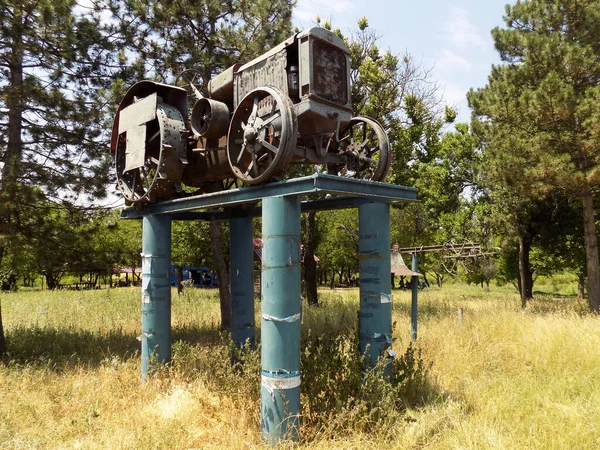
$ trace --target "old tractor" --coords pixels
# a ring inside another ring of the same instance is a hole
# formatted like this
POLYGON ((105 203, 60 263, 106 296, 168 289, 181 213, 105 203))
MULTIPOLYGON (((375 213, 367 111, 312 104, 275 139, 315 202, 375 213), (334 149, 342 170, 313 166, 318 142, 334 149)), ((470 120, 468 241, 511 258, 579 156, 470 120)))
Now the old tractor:
POLYGON ((196 193, 214 191, 216 186, 228 186, 227 180, 236 180, 249 185, 261 184, 280 178, 291 164, 309 163, 330 174, 379 181, 385 177, 390 164, 389 140, 382 126, 370 117, 352 117, 350 90, 350 66, 348 49, 340 38, 326 29, 316 27, 298 33, 259 57, 243 65, 235 64, 206 83, 198 86, 188 70, 182 76, 184 88, 142 80, 130 88, 121 102, 112 128, 111 149, 115 159, 118 183, 128 205, 136 204, 140 207, 146 204, 196 193), (190 114, 188 103, 196 98, 190 114))

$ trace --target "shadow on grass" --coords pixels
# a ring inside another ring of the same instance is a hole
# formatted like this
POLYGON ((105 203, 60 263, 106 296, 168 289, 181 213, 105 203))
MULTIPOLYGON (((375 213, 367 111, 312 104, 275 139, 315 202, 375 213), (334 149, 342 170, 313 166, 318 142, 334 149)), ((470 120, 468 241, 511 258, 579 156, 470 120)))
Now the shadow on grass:
MULTIPOLYGON (((107 360, 117 357, 122 360, 139 357, 141 345, 135 333, 123 331, 118 329, 105 332, 93 332, 89 330, 70 328, 32 327, 17 327, 7 332, 7 346, 8 354, 5 359, 10 362, 18 364, 41 365, 59 370, 71 366, 84 365, 92 367, 98 366, 107 360)), ((189 326, 172 327, 172 342, 184 341, 192 345, 209 346, 221 341, 222 336, 218 328, 211 326, 189 326)))
POLYGON ((574 299, 578 298, 578 294, 563 294, 551 292, 548 292, 536 290, 537 291, 533 291, 534 299, 537 295, 538 296, 545 298, 563 298, 574 299))
POLYGON ((567 295, 534 291, 534 298, 528 302, 527 310, 533 313, 540 314, 570 313, 574 313, 581 316, 585 316, 591 313, 586 299, 582 299, 576 295, 567 295))
MULTIPOLYGON (((421 301, 418 304, 417 308, 420 319, 445 317, 456 314, 457 306, 451 304, 443 301, 438 302, 436 301, 421 301)), ((404 302, 402 303, 398 302, 393 305, 393 311, 411 317, 411 304, 404 302)))

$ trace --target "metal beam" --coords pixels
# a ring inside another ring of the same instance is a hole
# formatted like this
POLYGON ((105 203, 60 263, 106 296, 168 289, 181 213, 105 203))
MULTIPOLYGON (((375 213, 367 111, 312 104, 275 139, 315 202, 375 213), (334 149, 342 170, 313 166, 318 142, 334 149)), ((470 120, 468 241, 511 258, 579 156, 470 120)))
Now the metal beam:
MULTIPOLYGON (((147 205, 143 209, 129 208, 122 210, 121 219, 134 219, 149 215, 170 214, 215 207, 224 207, 257 202, 267 197, 280 196, 297 196, 317 192, 321 192, 347 196, 350 195, 368 199, 372 201, 394 202, 403 201, 416 201, 418 191, 414 188, 382 183, 372 182, 323 174, 315 174, 310 176, 270 183, 261 186, 240 188, 178 199, 147 205)), ((327 202, 320 207, 325 208, 327 202)), ((335 205, 335 200, 330 202, 335 205)))
MULTIPOLYGON (((262 213, 262 207, 259 206, 254 208, 227 208, 222 211, 208 212, 204 212, 192 211, 175 213, 171 214, 172 220, 194 220, 199 221, 228 220, 233 218, 250 217, 259 217, 262 213)), ((301 202, 301 212, 354 208, 366 203, 371 203, 377 201, 367 197, 332 197, 328 198, 311 200, 301 202)))
POLYGON ((465 250, 480 249, 482 245, 478 244, 455 244, 452 246, 445 244, 442 245, 428 246, 408 247, 400 248, 398 250, 399 253, 420 253, 437 251, 448 250, 465 250))
POLYGON ((351 178, 345 178, 338 176, 322 174, 315 174, 313 177, 315 181, 315 189, 318 191, 341 194, 352 194, 380 200, 398 201, 402 200, 407 201, 416 201, 418 191, 416 188, 351 178))
MULTIPOLYGON (((412 276, 411 283, 412 296, 411 303, 411 340, 416 342, 417 338, 418 312, 418 276, 412 276)), ((412 254, 412 272, 418 272, 418 257, 416 252, 412 254)))

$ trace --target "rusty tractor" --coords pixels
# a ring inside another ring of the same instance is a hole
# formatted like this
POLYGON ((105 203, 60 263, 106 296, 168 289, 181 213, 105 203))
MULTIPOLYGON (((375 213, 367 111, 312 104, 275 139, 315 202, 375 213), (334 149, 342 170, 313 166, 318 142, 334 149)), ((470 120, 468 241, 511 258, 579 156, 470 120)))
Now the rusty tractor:
POLYGON ((243 65, 236 64, 213 78, 205 85, 195 83, 196 71, 186 71, 178 77, 186 88, 142 80, 130 88, 121 102, 112 128, 111 149, 115 160, 118 184, 127 204, 137 206, 196 193, 208 192, 231 185, 228 180, 256 185, 279 179, 291 164, 310 163, 331 174, 377 181, 383 180, 390 166, 389 142, 385 131, 377 121, 368 117, 352 117, 350 90, 350 65, 348 48, 340 38, 326 29, 316 27, 298 33, 259 57, 243 65), (187 103, 194 99, 194 104, 190 114, 187 103))

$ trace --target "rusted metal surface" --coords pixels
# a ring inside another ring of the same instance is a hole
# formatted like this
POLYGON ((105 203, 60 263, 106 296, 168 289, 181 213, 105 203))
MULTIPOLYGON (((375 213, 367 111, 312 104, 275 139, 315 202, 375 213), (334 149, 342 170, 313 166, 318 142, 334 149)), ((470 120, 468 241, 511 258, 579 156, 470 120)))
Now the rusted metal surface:
POLYGON ((240 64, 235 64, 208 82, 208 90, 212 99, 227 103, 231 101, 233 97, 234 81, 234 75, 242 65, 240 64))
POLYGON ((337 35, 319 26, 298 33, 259 57, 243 65, 236 64, 210 80, 198 80, 201 85, 193 85, 199 72, 190 69, 177 78, 185 84, 186 89, 145 81, 136 84, 128 91, 119 108, 113 127, 111 150, 115 155, 118 183, 128 203, 145 204, 188 195, 185 187, 197 188, 194 193, 215 191, 218 182, 226 189, 236 178, 245 184, 261 184, 285 177, 286 168, 293 162, 322 165, 327 172, 338 176, 382 181, 390 167, 389 144, 385 130, 373 119, 366 117, 352 118, 350 96, 350 64, 348 48, 337 35), (188 109, 189 98, 196 101, 190 116, 188 109), (208 91, 209 98, 201 96, 208 91))
POLYGON ((222 102, 206 98, 202 98, 195 103, 192 110, 190 126, 193 133, 197 136, 209 139, 219 139, 228 133, 230 115, 228 106, 222 102))
POLYGON ((275 87, 284 92, 288 92, 287 75, 286 69, 287 63, 287 54, 284 50, 258 62, 255 66, 248 67, 246 70, 239 70, 235 75, 234 104, 236 108, 245 96, 255 89, 267 86, 275 87))
POLYGON ((135 203, 146 203, 169 199, 181 190, 181 179, 187 160, 187 144, 185 134, 185 122, 179 110, 173 106, 161 102, 153 106, 148 97, 122 110, 124 131, 121 135, 116 151, 116 161, 119 187, 128 202, 135 203), (147 112, 149 107, 153 108, 154 118, 148 122, 132 126, 135 121, 131 118, 136 112, 142 121, 153 116, 147 112), (142 107, 136 108, 138 103, 143 103, 142 107))
POLYGON ((312 54, 313 56, 312 66, 313 78, 313 92, 317 96, 334 103, 343 105, 348 102, 348 84, 346 75, 348 70, 346 55, 339 49, 332 46, 322 41, 317 40, 313 42, 312 54))
POLYGON ((407 267, 401 254, 397 251, 392 250, 390 253, 391 267, 391 273, 397 276, 420 276, 420 274, 411 270, 407 267))

